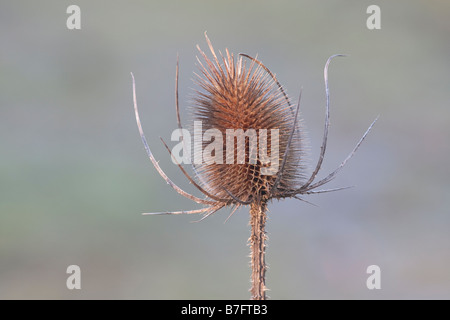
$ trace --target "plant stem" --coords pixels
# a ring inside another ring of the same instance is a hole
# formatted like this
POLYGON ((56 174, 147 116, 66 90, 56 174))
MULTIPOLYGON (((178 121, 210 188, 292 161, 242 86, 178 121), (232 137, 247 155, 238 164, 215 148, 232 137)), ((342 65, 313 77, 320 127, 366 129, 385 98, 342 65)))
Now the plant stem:
POLYGON ((266 236, 265 229, 267 206, 267 201, 262 201, 260 202, 255 202, 251 204, 250 213, 250 217, 251 235, 249 239, 249 243, 251 250, 251 267, 252 271, 251 280, 252 285, 251 290, 252 300, 265 300, 266 296, 265 292, 267 289, 265 286, 265 274, 266 270, 265 257, 265 244, 266 236))

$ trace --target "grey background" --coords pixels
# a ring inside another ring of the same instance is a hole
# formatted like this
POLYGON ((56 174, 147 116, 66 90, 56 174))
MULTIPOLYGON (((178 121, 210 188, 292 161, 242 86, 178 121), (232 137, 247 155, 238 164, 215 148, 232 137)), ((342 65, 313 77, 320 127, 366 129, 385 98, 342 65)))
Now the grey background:
POLYGON ((135 73, 143 126, 157 159, 177 184, 198 195, 172 163, 158 136, 168 139, 176 124, 174 106, 175 55, 180 54, 180 98, 183 118, 187 124, 188 115, 197 44, 206 49, 205 30, 216 48, 257 55, 276 75, 294 100, 303 85, 302 116, 309 136, 310 169, 318 158, 324 115, 323 65, 330 54, 345 53, 350 57, 335 60, 330 67, 332 123, 322 177, 339 165, 377 114, 381 117, 360 150, 330 187, 357 185, 351 190, 308 197, 318 208, 293 199, 270 204, 267 284, 272 299, 335 298, 450 298, 449 171, 449 110, 450 2, 436 1, 245 1, 75 1, 1 1, 0 9, 0 298, 117 299, 249 299, 248 209, 241 209, 224 225, 229 210, 223 210, 201 223, 189 223, 199 216, 140 216, 141 212, 199 208, 177 194, 166 185, 148 161, 139 138, 132 108, 130 71, 135 73), (81 267, 83 289, 71 291, 66 288, 66 268, 73 263, 81 267), (81 31, 66 29, 66 9, 71 3, 81 6, 81 31), (368 290, 366 268, 374 263, 382 268, 382 290, 368 290), (366 9, 371 3, 381 6, 381 30, 366 29, 366 9))

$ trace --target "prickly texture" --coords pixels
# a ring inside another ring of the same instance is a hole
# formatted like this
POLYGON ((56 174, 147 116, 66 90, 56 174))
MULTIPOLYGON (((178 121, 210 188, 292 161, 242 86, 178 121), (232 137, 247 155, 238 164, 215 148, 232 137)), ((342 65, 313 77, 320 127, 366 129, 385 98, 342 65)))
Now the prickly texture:
POLYGON ((266 220, 267 202, 263 201, 264 202, 255 202, 251 204, 250 215, 251 235, 249 239, 249 243, 251 250, 251 263, 252 273, 251 280, 252 286, 250 290, 253 300, 265 300, 266 298, 265 273, 267 268, 265 261, 265 242, 266 238, 265 227, 266 220))
MULTIPOLYGON (((202 133, 209 129, 215 129, 220 131, 223 137, 223 164, 218 163, 202 164, 196 166, 199 176, 199 181, 203 188, 220 198, 229 198, 229 193, 225 189, 242 201, 253 201, 264 198, 269 199, 275 197, 284 190, 295 190, 301 183, 301 163, 303 159, 301 134, 299 126, 296 130, 291 143, 282 177, 275 192, 272 188, 277 177, 276 173, 269 175, 262 174, 261 168, 272 164, 262 164, 259 160, 254 164, 249 163, 250 143, 247 137, 243 148, 239 148, 236 139, 234 145, 234 164, 226 164, 226 150, 225 146, 227 129, 241 130, 255 129, 259 135, 261 129, 267 129, 267 154, 271 160, 271 129, 279 129, 279 144, 278 153, 273 155, 277 160, 280 168, 291 130, 294 124, 294 111, 276 83, 260 66, 249 60, 244 61, 241 56, 236 59, 226 49, 226 58, 222 54, 216 55, 211 44, 208 39, 208 44, 213 58, 211 59, 199 48, 202 59, 198 59, 201 74, 197 75, 196 82, 202 88, 195 93, 193 111, 194 121, 202 121, 202 133), (245 163, 237 164, 238 155, 245 152, 245 163)), ((202 152, 211 141, 203 141, 201 148, 194 149, 194 153, 202 152)))

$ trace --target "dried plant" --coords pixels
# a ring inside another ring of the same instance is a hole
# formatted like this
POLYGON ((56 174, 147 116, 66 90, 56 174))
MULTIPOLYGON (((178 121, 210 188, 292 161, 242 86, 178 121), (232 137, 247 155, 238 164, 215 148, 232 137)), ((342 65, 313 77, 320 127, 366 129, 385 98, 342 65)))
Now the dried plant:
MULTIPOLYGON (((268 157, 275 156, 279 164, 278 170, 272 174, 262 174, 267 165, 259 160, 251 162, 249 156, 252 152, 250 143, 246 139, 244 145, 233 144, 235 158, 244 153, 245 163, 227 164, 225 158, 219 163, 193 165, 195 180, 177 163, 184 175, 199 191, 205 195, 205 199, 194 196, 181 189, 168 178, 155 159, 146 141, 142 128, 137 107, 134 76, 133 77, 133 97, 136 119, 141 138, 147 153, 155 168, 167 183, 181 195, 206 207, 188 211, 161 212, 148 214, 188 214, 203 213, 202 220, 222 208, 230 206, 232 210, 227 220, 239 207, 249 205, 251 233, 249 240, 251 251, 251 298, 257 300, 266 299, 265 275, 266 271, 265 254, 267 203, 273 199, 294 198, 305 201, 300 195, 324 193, 348 188, 317 189, 335 178, 337 174, 355 153, 376 121, 372 123, 352 151, 338 167, 324 178, 315 181, 325 156, 330 119, 328 77, 328 68, 331 60, 339 55, 332 55, 325 64, 324 75, 326 94, 326 114, 323 138, 319 158, 314 170, 308 178, 305 174, 303 137, 302 130, 298 120, 301 94, 295 108, 273 73, 257 59, 241 53, 237 59, 226 49, 226 56, 216 54, 210 41, 205 33, 206 40, 213 58, 212 60, 197 46, 203 61, 199 60, 201 75, 197 75, 196 81, 201 89, 196 92, 193 110, 194 120, 200 120, 203 124, 203 132, 211 128, 217 129, 225 135, 227 129, 279 129, 279 141, 274 141, 274 137, 269 137, 267 141, 268 157), (277 154, 272 154, 271 144, 278 142, 277 154)), ((178 127, 182 129, 179 111, 178 92, 178 60, 177 58, 175 95, 178 127)), ((167 145, 163 142, 167 149, 171 152, 167 145)), ((197 149, 194 154, 201 151, 197 149)), ((201 149, 205 147, 204 142, 201 149)))

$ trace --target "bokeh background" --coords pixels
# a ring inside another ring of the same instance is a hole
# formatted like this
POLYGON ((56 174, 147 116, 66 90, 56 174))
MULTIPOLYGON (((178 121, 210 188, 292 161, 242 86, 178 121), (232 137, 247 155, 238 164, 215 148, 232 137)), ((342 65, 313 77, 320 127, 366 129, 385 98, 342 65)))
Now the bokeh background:
POLYGON ((316 207, 294 200, 271 203, 267 228, 269 239, 267 251, 269 296, 274 299, 381 299, 450 298, 450 143, 450 40, 450 2, 442 0, 424 1, 252 1, 1 1, 0 7, 0 299, 249 299, 248 210, 243 208, 224 224, 230 210, 223 210, 200 223, 193 223, 199 216, 141 216, 142 212, 199 208, 180 196, 164 183, 148 160, 139 137, 132 108, 131 71, 135 74, 144 131, 161 165, 178 185, 199 195, 174 166, 158 137, 169 138, 175 128, 174 89, 176 55, 180 56, 180 100, 184 122, 188 123, 195 67, 196 43, 206 50, 205 30, 216 49, 257 55, 275 74, 294 100, 303 85, 302 116, 309 137, 310 169, 317 160, 323 127, 325 99, 322 69, 329 55, 345 52, 349 57, 334 60, 330 68, 332 120, 328 147, 321 178, 342 161, 377 114, 381 117, 359 151, 330 187, 356 185, 350 190, 307 197, 316 207), (81 290, 66 289, 66 268, 73 264, 81 266, 81 290), (381 290, 366 289, 367 267, 373 263, 381 267, 381 290), (367 9, 372 3, 381 6, 381 30, 366 29, 367 9), (67 8, 72 3, 81 7, 81 30, 66 29, 67 8))

